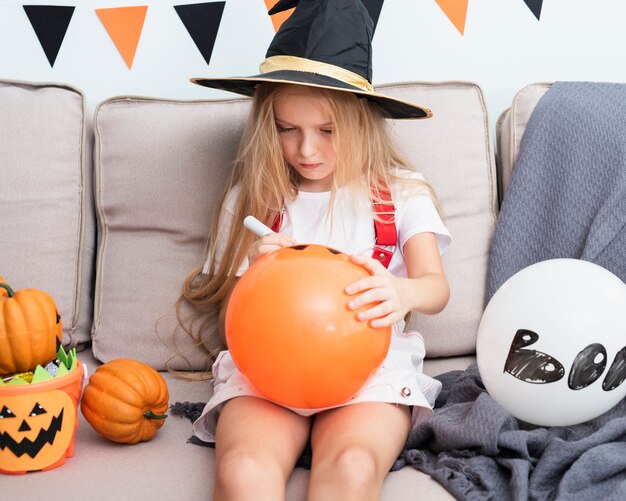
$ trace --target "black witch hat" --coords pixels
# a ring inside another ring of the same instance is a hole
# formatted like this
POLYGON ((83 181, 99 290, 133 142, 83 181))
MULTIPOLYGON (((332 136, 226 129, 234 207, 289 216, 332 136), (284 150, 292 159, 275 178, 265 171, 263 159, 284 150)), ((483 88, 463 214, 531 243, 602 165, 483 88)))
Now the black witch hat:
POLYGON ((229 91, 248 96, 253 95, 256 85, 261 82, 279 82, 348 91, 377 103, 391 118, 406 119, 429 118, 433 114, 426 108, 375 92, 372 83, 372 39, 374 28, 373 22, 362 0, 280 0, 269 12, 270 15, 295 7, 294 12, 281 26, 271 43, 264 60, 260 66, 260 74, 248 77, 214 78, 192 78, 192 82, 199 85, 229 91))

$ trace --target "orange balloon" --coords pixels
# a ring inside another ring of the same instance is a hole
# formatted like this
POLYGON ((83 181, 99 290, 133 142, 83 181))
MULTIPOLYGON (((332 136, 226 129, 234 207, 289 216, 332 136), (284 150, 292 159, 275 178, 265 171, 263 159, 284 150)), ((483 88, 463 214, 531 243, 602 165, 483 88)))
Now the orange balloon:
POLYGON ((350 261, 348 255, 321 245, 299 245, 280 249, 260 259, 242 276, 232 292, 226 314, 226 340, 235 364, 257 390, 267 398, 282 405, 298 408, 321 408, 341 404, 356 394, 370 376, 382 363, 387 353, 391 338, 391 328, 372 328, 369 323, 356 320, 357 311, 348 310, 347 304, 350 298, 344 291, 345 286, 370 274, 364 268, 350 261))

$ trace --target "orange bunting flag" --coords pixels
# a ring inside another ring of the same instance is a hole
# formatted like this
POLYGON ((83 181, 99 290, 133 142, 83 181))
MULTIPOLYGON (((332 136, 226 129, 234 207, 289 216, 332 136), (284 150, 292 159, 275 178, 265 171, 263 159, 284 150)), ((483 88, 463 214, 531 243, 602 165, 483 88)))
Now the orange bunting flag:
MULTIPOLYGON (((284 11, 270 16, 276 33, 280 27, 285 20, 290 17, 295 8, 296 7, 284 11)), ((264 0, 264 2, 268 11, 276 4, 278 0, 264 0)))
POLYGON ((464 32, 468 5, 469 0, 435 0, 439 6, 460 33, 462 36, 464 32))
POLYGON ((136 51, 142 31, 145 18, 147 12, 148 6, 135 6, 131 7, 107 8, 95 10, 99 18, 127 65, 129 69, 131 69, 136 51))

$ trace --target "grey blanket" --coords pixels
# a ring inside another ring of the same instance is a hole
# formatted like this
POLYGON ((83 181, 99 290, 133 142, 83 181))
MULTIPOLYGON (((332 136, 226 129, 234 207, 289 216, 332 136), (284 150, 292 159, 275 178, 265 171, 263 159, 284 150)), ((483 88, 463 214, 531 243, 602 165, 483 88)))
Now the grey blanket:
POLYGON ((526 266, 548 259, 566 257, 587 260, 604 267, 626 282, 626 84, 556 82, 540 101, 531 116, 521 143, 520 151, 509 187, 503 202, 493 239, 487 289, 487 300, 512 275, 526 266))
POLYGON ((440 483, 456 498, 462 500, 524 501, 529 500, 626 500, 626 399, 600 417, 577 426, 544 428, 527 425, 515 419, 487 394, 481 382, 477 366, 473 365, 465 371, 450 372, 440 376, 444 388, 438 400, 435 415, 412 431, 407 442, 407 447, 394 469, 408 464, 428 474, 440 483))
MULTIPOLYGON (((584 259, 601 265, 626 281, 626 84, 555 83, 539 102, 529 121, 509 188, 505 197, 494 235, 488 280, 487 300, 513 274, 525 267, 546 259, 565 257, 584 259)), ((441 375, 444 390, 437 402, 434 416, 416 428, 410 435, 404 452, 393 469, 409 464, 435 478, 458 499, 467 500, 573 500, 626 499, 626 400, 601 416, 585 424, 569 427, 540 428, 519 422, 487 394, 475 365, 464 371, 441 375)))

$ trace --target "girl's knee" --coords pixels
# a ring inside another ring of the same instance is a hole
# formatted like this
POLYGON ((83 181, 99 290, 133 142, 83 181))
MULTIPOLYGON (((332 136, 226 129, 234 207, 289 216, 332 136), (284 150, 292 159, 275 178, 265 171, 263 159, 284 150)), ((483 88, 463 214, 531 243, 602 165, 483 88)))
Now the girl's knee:
POLYGON ((248 449, 242 448, 232 448, 220 455, 216 465, 216 483, 227 490, 236 489, 240 489, 265 483, 272 480, 279 481, 281 475, 279 467, 273 468, 271 462, 264 457, 248 449))
POLYGON ((241 482, 256 472, 258 461, 250 454, 246 451, 234 449, 230 449, 219 456, 219 459, 216 464, 216 468, 215 472, 218 483, 225 485, 231 484, 242 485, 247 482, 241 482))
POLYGON ((339 481, 357 490, 361 489, 368 489, 382 481, 386 472, 381 472, 380 470, 375 452, 366 447, 358 445, 351 445, 337 452, 332 459, 329 460, 326 465, 328 473, 332 475, 339 481))

